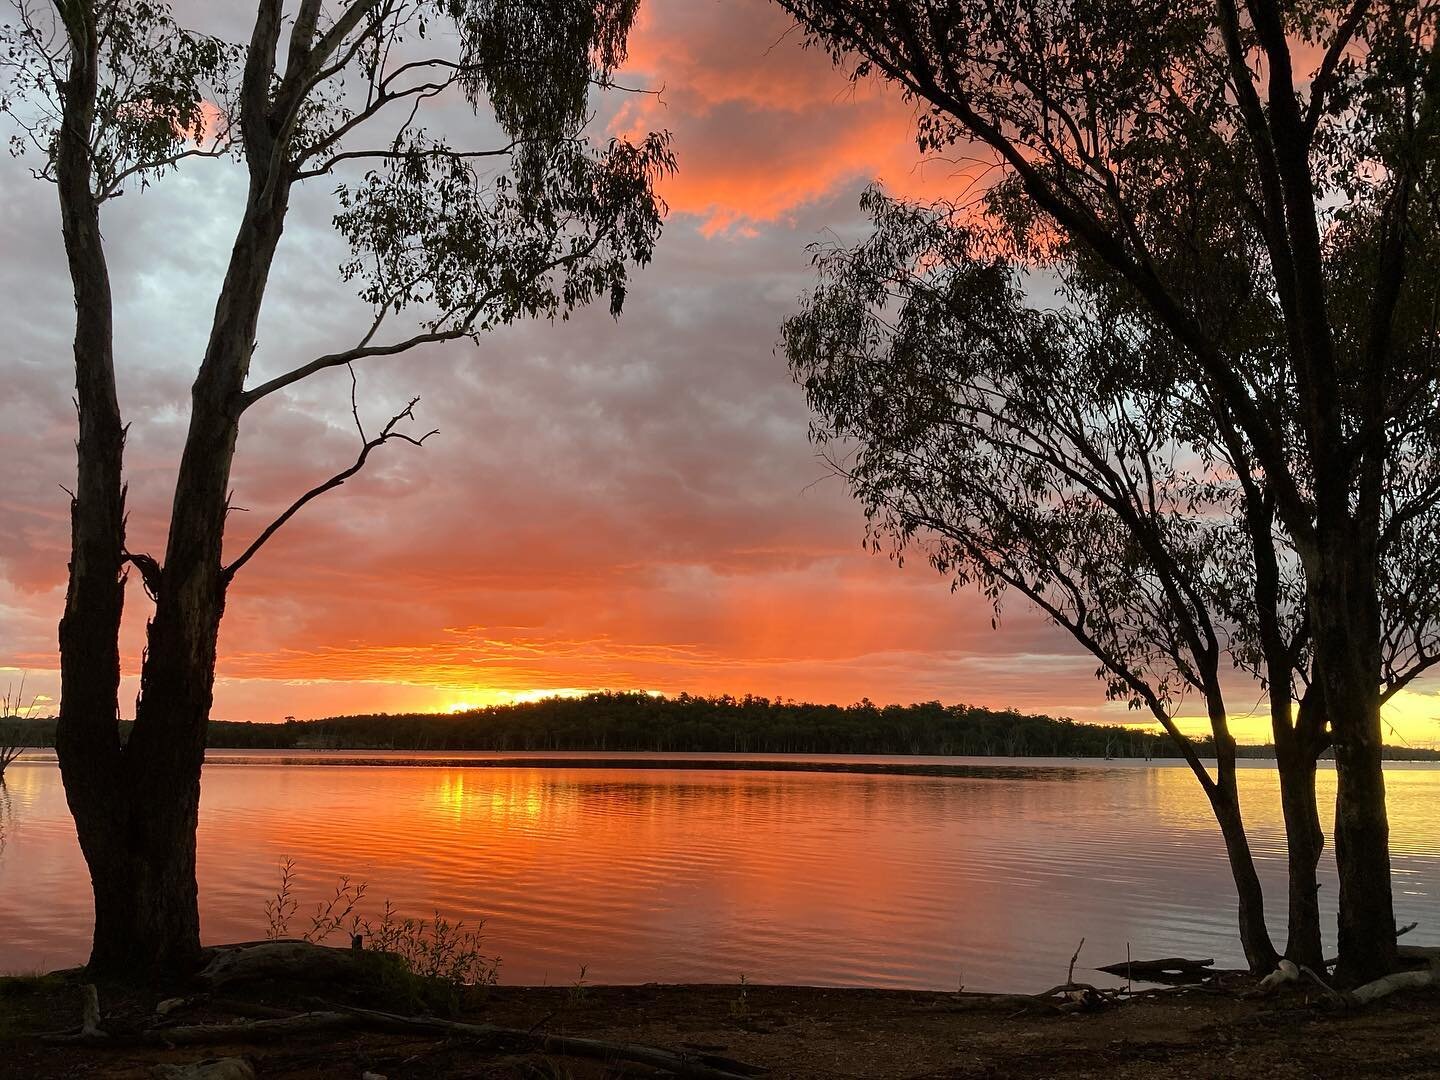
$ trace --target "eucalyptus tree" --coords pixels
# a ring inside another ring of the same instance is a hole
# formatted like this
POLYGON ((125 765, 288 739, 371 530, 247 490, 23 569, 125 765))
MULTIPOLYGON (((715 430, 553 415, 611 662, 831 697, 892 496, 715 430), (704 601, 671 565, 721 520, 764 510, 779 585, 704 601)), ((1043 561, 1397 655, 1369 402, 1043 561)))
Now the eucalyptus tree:
MULTIPOLYGON (((1279 959, 1266 926, 1263 895, 1241 814, 1236 743, 1230 730, 1226 678, 1231 650, 1234 568, 1252 562, 1244 531, 1229 527, 1242 497, 1208 444, 1197 441, 1191 411, 1169 397, 1174 364, 1120 311, 1093 296, 1043 309, 1026 295, 1024 274, 993 255, 993 245, 958 207, 908 205, 873 189, 863 199, 875 226, 869 239, 851 248, 831 246, 817 257, 819 283, 784 328, 785 350, 815 414, 812 435, 866 510, 869 545, 899 558, 917 551, 959 587, 977 585, 999 616, 1012 592, 1029 600, 1092 655, 1108 696, 1145 711, 1168 732, 1198 780, 1219 823, 1236 889, 1241 943, 1252 970, 1268 973, 1279 959), (1175 719, 1178 708, 1197 699, 1213 736, 1214 773, 1175 719)), ((1321 964, 1311 861, 1310 909, 1292 907, 1290 952, 1303 964, 1321 964)), ((1072 279, 1061 290, 1071 295, 1084 284, 1072 279)), ((1277 602, 1283 633, 1291 627, 1277 602)))
POLYGON ((1268 0, 1103 0, 1041 4, 971 0, 779 0, 816 42, 858 77, 876 75, 893 83, 918 106, 920 145, 925 150, 976 155, 994 168, 973 212, 1006 225, 1007 255, 1037 269, 1084 262, 1132 301, 1174 346, 1174 392, 1205 403, 1234 461, 1248 465, 1302 569, 1311 674, 1333 742, 1339 774, 1335 824, 1342 970, 1351 979, 1384 973, 1396 963, 1382 751, 1387 544, 1435 506, 1435 486, 1396 484, 1397 462, 1410 457, 1430 476, 1434 449, 1429 412, 1435 396, 1435 170, 1440 63, 1434 0, 1318 0, 1294 5, 1268 0), (1242 344, 1222 301, 1235 282, 1254 290, 1268 317, 1239 329, 1262 336, 1242 344))
POLYGON ((222 611, 235 577, 276 530, 312 499, 344 482, 387 442, 425 440, 409 432, 413 401, 378 432, 364 432, 354 464, 308 491, 226 561, 229 479, 239 430, 247 412, 315 373, 436 343, 479 338, 492 328, 526 317, 559 317, 604 295, 618 315, 630 268, 649 259, 664 215, 654 182, 674 166, 666 135, 594 146, 585 135, 589 92, 619 65, 638 0, 301 0, 287 11, 280 0, 257 0, 247 41, 235 44, 182 25, 165 5, 149 0, 22 0, 4 29, 5 107, 40 163, 33 171, 56 185, 76 308, 74 355, 79 428, 69 584, 59 634, 62 691, 56 744, 68 798, 95 891, 94 967, 125 972, 185 967, 200 954, 194 845, 202 762, 222 611), (163 554, 131 551, 125 536, 124 419, 116 388, 111 285, 101 221, 106 202, 128 189, 147 186, 196 156, 231 156, 246 170, 247 189, 205 350, 198 363, 163 554), (339 271, 374 309, 351 342, 259 384, 247 384, 261 308, 295 188, 308 182, 336 192, 335 224, 352 254, 339 271), (119 634, 126 572, 135 567, 153 603, 132 733, 123 745, 118 732, 119 634), (460 102, 475 119, 449 131, 430 131, 424 122, 460 102))

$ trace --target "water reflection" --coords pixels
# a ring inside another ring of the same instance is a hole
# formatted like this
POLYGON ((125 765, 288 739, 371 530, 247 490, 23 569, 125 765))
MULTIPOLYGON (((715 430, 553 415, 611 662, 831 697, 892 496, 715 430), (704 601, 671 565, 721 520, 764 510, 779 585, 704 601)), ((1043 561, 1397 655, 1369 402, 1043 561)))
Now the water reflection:
POLYGON ((6 838, 13 815, 13 801, 7 787, 4 775, 0 773, 0 861, 3 861, 6 844, 6 838))
MULTIPOLYGON (((1172 767, 953 763, 963 774, 889 775, 645 768, 404 767, 387 765, 309 767, 274 764, 206 768, 199 855, 206 939, 251 939, 263 928, 262 900, 273 889, 280 858, 296 858, 301 900, 320 897, 341 873, 369 881, 376 903, 388 897, 407 913, 486 920, 490 946, 503 957, 502 980, 513 982, 571 982, 582 963, 592 981, 751 981, 1020 988, 1058 982, 1080 936, 1087 938, 1082 965, 1147 954, 1197 954, 1237 961, 1228 870, 1208 807, 1188 770, 1172 767)), ((54 765, 31 763, 16 772, 26 826, 0 858, 0 924, 15 932, 0 947, 0 968, 55 965, 83 958, 90 913, 84 875, 54 765)), ((1440 773, 1430 769, 1389 770, 1399 914, 1404 921, 1425 916, 1440 888, 1435 832, 1440 773)), ((1239 776, 1277 934, 1284 929, 1283 831, 1273 771, 1251 767, 1239 776)), ((1323 888, 1334 902, 1333 863, 1326 854, 1323 888)), ((1321 772, 1322 800, 1333 799, 1334 774, 1321 772)))

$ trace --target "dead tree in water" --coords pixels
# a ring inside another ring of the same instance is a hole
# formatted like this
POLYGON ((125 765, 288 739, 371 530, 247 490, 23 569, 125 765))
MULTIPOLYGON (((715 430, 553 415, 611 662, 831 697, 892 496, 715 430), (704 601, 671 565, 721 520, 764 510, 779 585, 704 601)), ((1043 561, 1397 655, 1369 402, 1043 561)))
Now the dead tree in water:
POLYGON ((29 706, 23 706, 24 684, 23 679, 18 691, 7 690, 0 702, 0 782, 2 784, 6 768, 30 746, 24 726, 31 718, 35 704, 33 698, 29 706))

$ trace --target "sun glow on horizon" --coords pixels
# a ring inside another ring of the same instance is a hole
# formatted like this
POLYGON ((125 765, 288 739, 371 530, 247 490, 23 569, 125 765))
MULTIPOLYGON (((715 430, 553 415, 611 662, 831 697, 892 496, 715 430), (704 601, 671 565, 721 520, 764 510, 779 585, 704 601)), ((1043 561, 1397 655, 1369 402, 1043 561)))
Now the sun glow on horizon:
MULTIPOLYGON (((477 688, 463 699, 450 702, 443 708, 446 713, 457 714, 498 705, 509 705, 535 702, 553 698, 578 698, 589 694, 606 692, 606 688, 596 687, 557 687, 553 688, 535 688, 515 691, 477 688)), ((659 691, 643 690, 639 692, 658 696, 659 691)))

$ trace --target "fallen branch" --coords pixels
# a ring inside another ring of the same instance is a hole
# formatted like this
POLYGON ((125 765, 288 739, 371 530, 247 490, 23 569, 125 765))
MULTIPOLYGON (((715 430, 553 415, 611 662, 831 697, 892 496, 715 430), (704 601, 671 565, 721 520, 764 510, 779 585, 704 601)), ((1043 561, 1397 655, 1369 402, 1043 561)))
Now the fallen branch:
POLYGON ((1129 961, 1097 967, 1096 970, 1117 976, 1163 983, 1204 977, 1213 974, 1214 959, 1195 960, 1178 957, 1150 960, 1129 961))
POLYGON ((1358 1008, 1403 990, 1440 986, 1440 950, 1422 947, 1403 947, 1403 958, 1428 960, 1428 966, 1422 969, 1394 972, 1348 991, 1337 990, 1311 968, 1297 965, 1287 959, 1282 959, 1276 970, 1261 980, 1256 992, 1259 996, 1272 993, 1285 984, 1299 982, 1303 977, 1313 982, 1320 988, 1329 1004, 1341 1008, 1358 1008))
POLYGON ((227 1023, 211 1023, 155 1028, 140 1033, 139 1038, 146 1042, 172 1046, 262 1041, 359 1026, 354 1016, 344 1012, 307 1012, 286 1017, 227 1023))
POLYGON ((1080 1011, 1094 1011, 1111 1004, 1123 996, 1123 991, 1104 990, 1085 983, 1066 982, 1039 994, 988 993, 963 991, 948 997, 943 1007, 950 1011, 964 1011, 1006 1008, 1022 1011, 1036 1011, 1060 1015, 1080 1011))
POLYGON ((1393 973, 1357 987, 1344 995, 1347 1005, 1362 1006, 1403 990, 1428 988, 1440 985, 1440 966, 1433 962, 1428 968, 1393 973))

